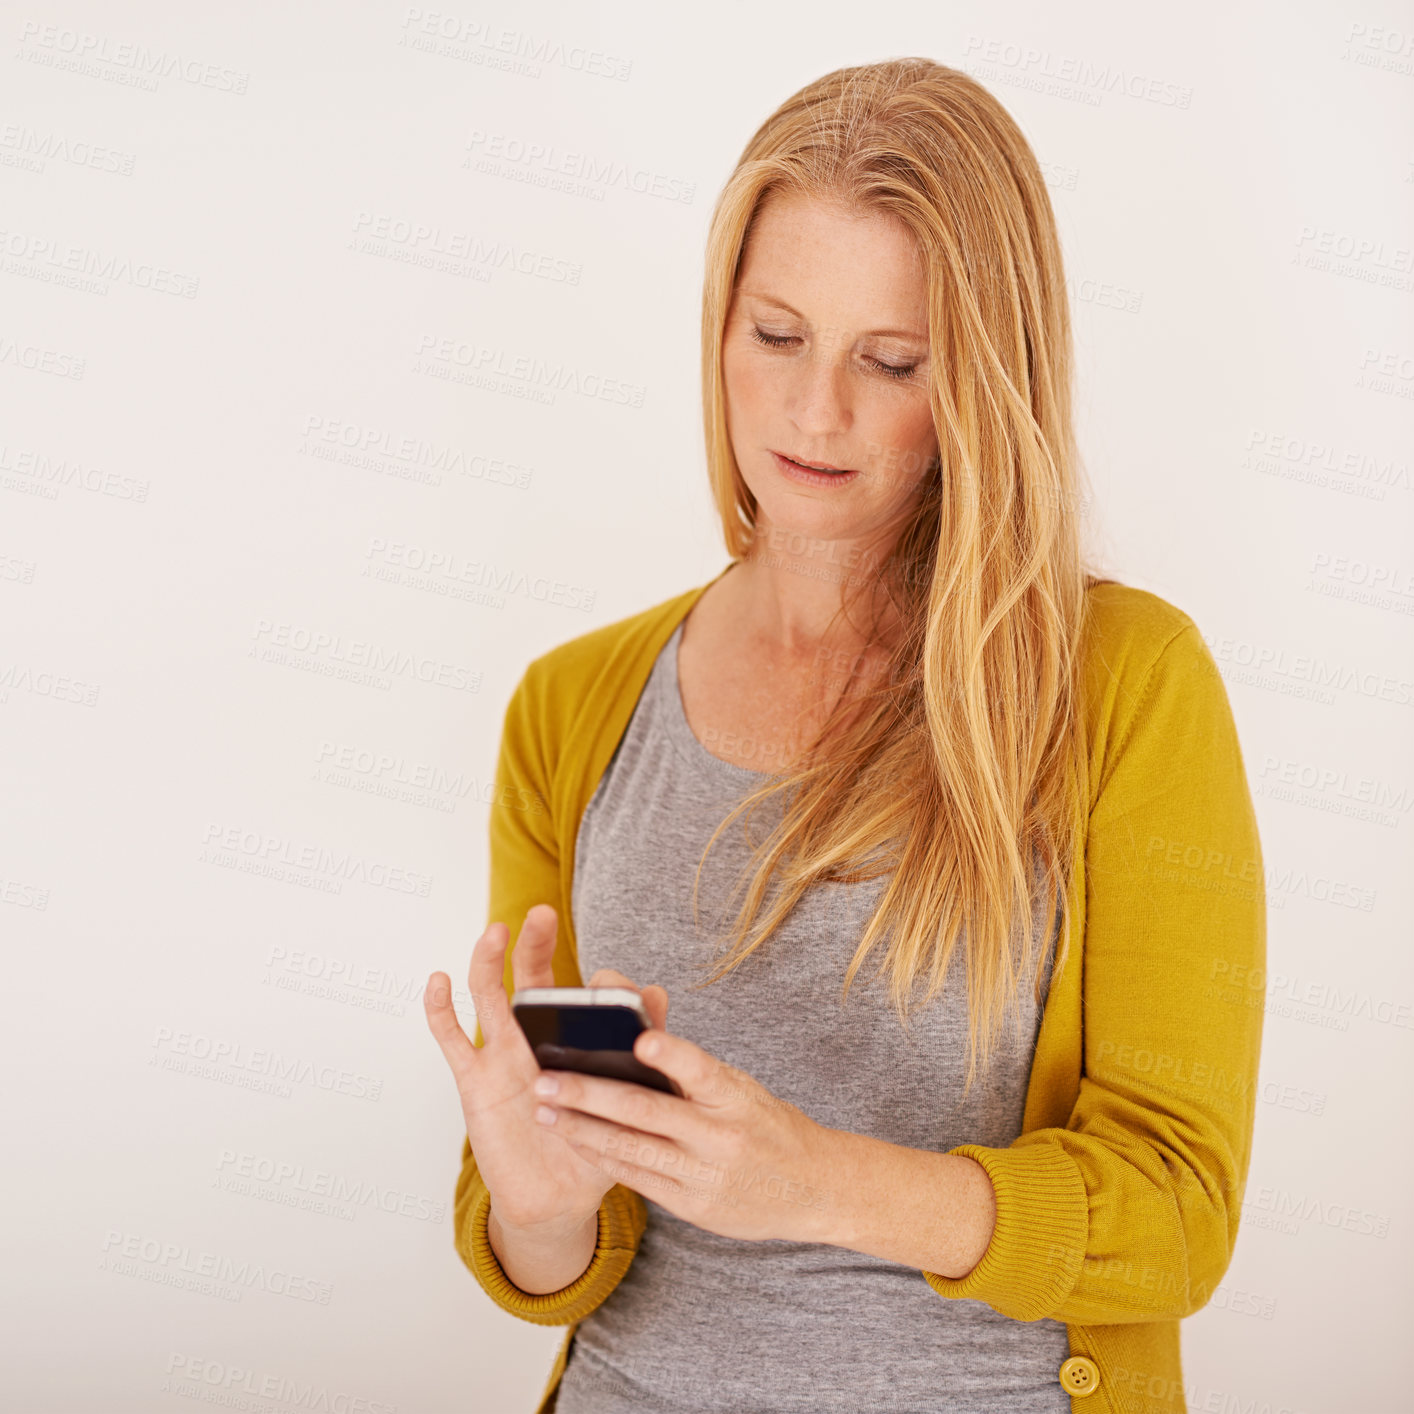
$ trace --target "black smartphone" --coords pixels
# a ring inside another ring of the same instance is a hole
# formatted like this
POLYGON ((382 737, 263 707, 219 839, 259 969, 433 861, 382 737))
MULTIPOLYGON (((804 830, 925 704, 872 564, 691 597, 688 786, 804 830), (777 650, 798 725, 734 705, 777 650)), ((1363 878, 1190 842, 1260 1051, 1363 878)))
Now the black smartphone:
POLYGON ((653 1025, 637 991, 620 987, 546 987, 515 990, 511 1008, 541 1066, 625 1080, 681 1096, 681 1088, 665 1074, 639 1061, 632 1050, 637 1035, 653 1025))

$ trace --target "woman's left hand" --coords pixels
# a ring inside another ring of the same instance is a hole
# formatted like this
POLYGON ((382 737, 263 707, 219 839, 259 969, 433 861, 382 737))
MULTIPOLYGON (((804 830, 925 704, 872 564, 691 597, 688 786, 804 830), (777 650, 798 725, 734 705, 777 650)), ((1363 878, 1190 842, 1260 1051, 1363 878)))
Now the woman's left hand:
POLYGON ((545 1070, 541 1079, 555 1079, 556 1092, 544 1096, 537 1080, 537 1120, 612 1177, 682 1219, 717 1235, 748 1240, 821 1241, 834 1195, 824 1186, 830 1177, 832 1140, 838 1132, 817 1124, 795 1106, 778 1098, 744 1071, 723 1062, 687 1040, 656 1027, 641 1033, 634 1044, 635 1057, 678 1082, 683 1098, 631 1082, 559 1070, 545 1070))

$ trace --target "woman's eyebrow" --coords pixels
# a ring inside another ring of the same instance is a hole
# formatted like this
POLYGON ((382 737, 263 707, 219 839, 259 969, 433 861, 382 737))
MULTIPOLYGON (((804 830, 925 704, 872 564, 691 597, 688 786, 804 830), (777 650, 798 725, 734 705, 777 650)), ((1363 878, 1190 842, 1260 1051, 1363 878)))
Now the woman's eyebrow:
MULTIPOLYGON (((805 316, 781 299, 766 292, 743 288, 738 292, 743 296, 756 299, 779 308, 805 321, 805 316)), ((865 337, 895 337, 913 340, 923 343, 927 343, 927 335, 913 330, 891 329, 866 330, 865 337)))

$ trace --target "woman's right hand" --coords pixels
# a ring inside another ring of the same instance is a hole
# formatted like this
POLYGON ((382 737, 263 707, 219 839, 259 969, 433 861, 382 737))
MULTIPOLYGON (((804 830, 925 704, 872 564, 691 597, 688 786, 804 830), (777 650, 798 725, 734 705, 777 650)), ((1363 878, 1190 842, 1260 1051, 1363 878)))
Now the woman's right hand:
MULTIPOLYGON (((503 980, 509 928, 498 921, 490 925, 474 946, 468 974, 469 988, 485 1042, 478 1049, 460 1025, 452 1005, 450 978, 443 972, 432 973, 424 997, 427 1021, 454 1075, 477 1168, 490 1193, 492 1210, 501 1226, 545 1236, 576 1231, 596 1211, 616 1180, 584 1159, 558 1135, 533 1119, 539 1101, 531 1089, 542 1068, 510 1007, 503 980)), ((542 903, 529 909, 511 959, 515 989, 556 985, 552 969, 558 920, 554 907, 542 903)), ((617 972, 601 968, 589 981, 588 986, 627 986, 639 991, 655 1027, 666 1027, 668 993, 658 985, 640 989, 617 972)))

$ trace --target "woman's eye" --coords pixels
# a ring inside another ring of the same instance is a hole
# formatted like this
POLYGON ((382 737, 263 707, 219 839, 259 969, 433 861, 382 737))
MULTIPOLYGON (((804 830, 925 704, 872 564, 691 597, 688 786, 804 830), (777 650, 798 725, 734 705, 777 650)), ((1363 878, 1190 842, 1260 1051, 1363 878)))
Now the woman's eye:
POLYGON ((906 379, 911 377, 917 369, 918 364, 902 365, 891 365, 872 358, 868 360, 875 368, 891 377, 899 379, 906 379))
MULTIPOLYGON (((874 358, 864 360, 876 370, 893 379, 906 380, 912 377, 919 366, 917 363, 904 365, 893 365, 874 358)), ((762 345, 773 348, 782 348, 800 341, 796 336, 771 334, 753 325, 750 336, 762 345)))
POLYGON ((765 332, 757 326, 753 326, 752 337, 759 342, 769 347, 782 347, 794 341, 794 336, 773 335, 765 332))

